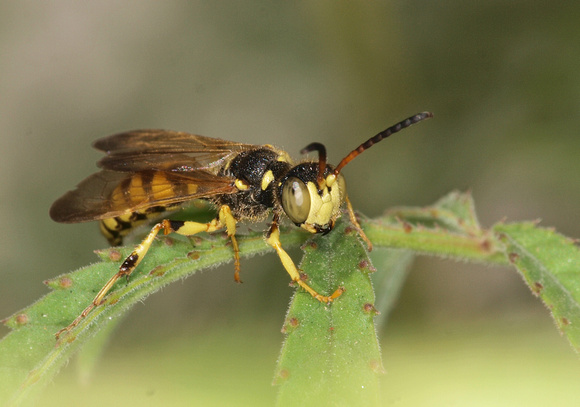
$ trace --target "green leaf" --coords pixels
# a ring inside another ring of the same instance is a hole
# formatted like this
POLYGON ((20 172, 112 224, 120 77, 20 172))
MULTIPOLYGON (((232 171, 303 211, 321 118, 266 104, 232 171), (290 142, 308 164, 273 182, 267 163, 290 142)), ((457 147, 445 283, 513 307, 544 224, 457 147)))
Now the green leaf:
POLYGON ((498 233, 501 242, 505 244, 507 258, 518 270, 534 294, 540 297, 550 311, 559 329, 565 334, 576 351, 580 353, 580 251, 575 242, 551 229, 541 228, 531 221, 522 223, 504 224, 496 224, 493 229, 498 233))
POLYGON ((410 249, 417 253, 428 254, 448 258, 503 264, 507 264, 503 251, 503 246, 499 244, 494 234, 480 227, 476 217, 471 195, 452 192, 431 206, 427 207, 403 207, 390 210, 383 216, 372 220, 363 219, 361 223, 368 238, 377 246, 392 248, 410 249))
POLYGON ((437 201, 434 205, 425 207, 402 207, 390 209, 386 214, 389 217, 394 217, 400 221, 415 226, 420 226, 431 229, 438 228, 461 234, 477 236, 482 234, 482 230, 476 215, 473 200, 469 193, 462 193, 458 191, 453 191, 437 201))
MULTIPOLYGON (((187 239, 159 238, 153 245, 148 254, 132 275, 129 282, 119 281, 107 296, 104 305, 96 308, 69 333, 62 335, 60 341, 56 341, 54 335, 59 329, 69 324, 93 299, 102 286, 116 271, 121 260, 130 253, 131 249, 110 249, 98 252, 103 261, 60 276, 45 283, 54 290, 31 306, 4 320, 5 324, 13 329, 0 343, 0 405, 17 405, 48 383, 73 353, 91 341, 96 334, 106 329, 112 321, 116 320, 133 305, 164 286, 199 271, 233 260, 232 250, 224 236, 218 233, 204 238, 197 236, 187 239)), ((245 256, 270 252, 271 248, 265 244, 262 233, 253 233, 239 239, 241 255, 245 256)), ((299 246, 309 235, 295 230, 290 233, 283 232, 281 237, 286 248, 299 246)), ((91 343, 94 347, 83 364, 91 365, 102 344, 106 341, 106 333, 102 334, 91 343)))
POLYGON ((370 254, 371 259, 376 268, 376 272, 372 274, 372 280, 375 288, 376 298, 375 307, 378 313, 375 319, 376 329, 380 332, 384 325, 386 325, 389 315, 397 301, 401 290, 415 258, 414 252, 408 250, 394 249, 388 249, 379 247, 375 247, 370 254))
POLYGON ((340 285, 347 290, 332 303, 323 304, 301 290, 296 292, 285 321, 283 331, 287 335, 278 363, 275 376, 275 384, 280 385, 277 406, 378 406, 379 382, 378 377, 383 370, 373 319, 376 313, 373 290, 369 275, 374 269, 355 230, 340 221, 332 234, 313 239, 305 246, 305 254, 300 267, 307 277, 308 283, 322 295, 331 295, 340 285))
MULTIPOLYGON (((415 254, 425 254, 490 264, 515 264, 534 292, 539 294, 552 312, 558 325, 578 351, 580 339, 579 249, 572 241, 550 230, 539 228, 531 223, 497 225, 491 230, 482 229, 477 221, 471 195, 453 192, 429 207, 419 208, 409 207, 393 209, 377 219, 362 219, 360 223, 375 247, 373 258, 377 270, 373 276, 380 293, 376 302, 368 274, 375 270, 357 234, 343 217, 331 234, 316 237, 307 244, 301 267, 311 285, 322 294, 330 295, 340 285, 347 289, 334 303, 327 305, 320 303, 301 290, 297 290, 284 325, 287 336, 278 365, 275 381, 280 389, 278 402, 279 406, 316 404, 325 405, 377 405, 378 378, 383 369, 373 323, 374 315, 379 311, 387 317, 406 277, 408 268, 415 254)), ((54 333, 71 322, 92 300, 101 287, 116 271, 121 260, 130 253, 130 248, 110 249, 98 252, 103 261, 46 282, 54 290, 34 304, 3 321, 14 330, 0 341, 0 405, 18 404, 51 380, 61 366, 81 347, 88 349, 81 360, 83 376, 87 376, 115 324, 129 307, 165 285, 197 272, 233 260, 232 249, 223 233, 188 238, 158 238, 129 282, 119 281, 107 296, 103 305, 93 310, 78 326, 55 343, 54 333)), ((273 252, 265 243, 261 232, 239 237, 241 256, 273 252)), ((303 244, 311 235, 296 228, 283 231, 281 239, 286 250, 303 244)))

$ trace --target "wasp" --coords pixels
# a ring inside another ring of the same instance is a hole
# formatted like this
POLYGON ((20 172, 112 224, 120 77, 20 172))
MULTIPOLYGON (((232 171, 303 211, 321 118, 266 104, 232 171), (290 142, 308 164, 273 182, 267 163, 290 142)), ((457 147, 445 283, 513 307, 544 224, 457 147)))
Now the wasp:
POLYGON ((66 193, 51 206, 50 215, 53 220, 63 223, 74 223, 99 220, 101 231, 111 245, 121 245, 124 237, 137 225, 193 200, 207 200, 217 208, 217 217, 208 223, 165 219, 155 224, 145 238, 122 263, 118 271, 102 288, 88 307, 68 326, 57 332, 56 337, 71 330, 96 307, 103 303, 105 297, 116 282, 123 277, 128 278, 144 257, 158 233, 174 233, 189 236, 202 232, 213 232, 224 229, 232 243, 235 273, 234 280, 240 283, 240 264, 239 249, 236 237, 236 224, 243 221, 256 222, 265 220, 271 213, 272 219, 264 239, 277 253, 283 266, 293 281, 319 301, 326 303, 333 301, 346 290, 340 286, 329 296, 319 294, 304 281, 291 258, 283 248, 280 239, 279 226, 283 217, 312 234, 326 234, 331 232, 344 204, 351 220, 370 250, 372 246, 359 225, 346 192, 346 183, 340 171, 359 154, 385 138, 407 127, 433 116, 431 112, 423 112, 408 118, 384 130, 360 145, 341 160, 336 167, 327 164, 325 146, 315 142, 304 148, 300 153, 318 152, 318 161, 310 160, 294 163, 286 152, 270 145, 251 145, 180 132, 160 130, 138 130, 117 134, 97 140, 92 146, 106 154, 97 164, 101 170, 85 179, 73 190, 66 193))

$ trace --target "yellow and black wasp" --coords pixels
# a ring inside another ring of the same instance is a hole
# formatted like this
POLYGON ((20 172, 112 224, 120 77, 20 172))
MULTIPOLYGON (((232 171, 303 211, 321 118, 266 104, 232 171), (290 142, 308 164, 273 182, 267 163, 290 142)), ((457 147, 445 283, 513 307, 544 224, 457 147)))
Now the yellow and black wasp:
POLYGON ((117 134, 97 140, 93 146, 107 154, 97 163, 101 170, 82 181, 75 190, 69 191, 52 205, 49 216, 57 222, 72 223, 99 220, 101 231, 112 245, 121 245, 123 239, 136 225, 192 200, 203 199, 215 205, 218 211, 217 217, 209 223, 165 219, 155 224, 147 236, 124 261, 117 272, 98 293, 91 304, 68 326, 57 333, 57 339, 63 332, 72 330, 93 308, 98 307, 118 279, 129 276, 142 260, 159 232, 191 236, 201 232, 212 232, 225 229, 232 243, 235 268, 235 280, 239 282, 240 265, 238 244, 236 238, 236 223, 242 221, 262 221, 272 214, 272 221, 265 235, 266 242, 275 249, 291 279, 318 300, 327 303, 340 296, 345 289, 339 286, 331 296, 320 295, 303 280, 295 264, 283 248, 279 236, 279 225, 284 214, 293 223, 309 232, 325 234, 331 231, 344 203, 351 220, 371 249, 370 243, 359 225, 347 196, 341 169, 363 151, 392 134, 432 116, 431 112, 423 112, 396 124, 377 134, 351 152, 335 167, 326 163, 326 149, 321 143, 312 143, 302 150, 302 154, 314 151, 318 153, 318 161, 306 161, 295 164, 286 152, 269 145, 251 145, 179 132, 159 130, 140 130, 117 134))

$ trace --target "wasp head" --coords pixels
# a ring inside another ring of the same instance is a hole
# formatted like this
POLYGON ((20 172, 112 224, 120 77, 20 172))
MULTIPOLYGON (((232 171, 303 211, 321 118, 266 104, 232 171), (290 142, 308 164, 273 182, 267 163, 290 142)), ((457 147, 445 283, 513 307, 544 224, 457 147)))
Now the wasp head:
POLYGON ((346 194, 346 185, 342 175, 335 175, 334 168, 326 166, 321 177, 319 163, 306 162, 295 166, 286 174, 281 183, 278 191, 283 210, 292 222, 310 232, 326 234, 331 231, 337 218, 340 214, 340 209, 346 194))

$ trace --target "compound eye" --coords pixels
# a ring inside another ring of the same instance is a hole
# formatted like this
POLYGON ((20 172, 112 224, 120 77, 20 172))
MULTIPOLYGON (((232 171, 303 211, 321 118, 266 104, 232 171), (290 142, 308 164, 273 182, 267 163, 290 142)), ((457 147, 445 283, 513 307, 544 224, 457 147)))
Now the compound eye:
POLYGON ((302 224, 307 220, 311 205, 309 191, 305 184, 299 179, 295 177, 289 177, 284 184, 282 192, 282 206, 286 214, 290 219, 293 222, 297 224, 302 224))

